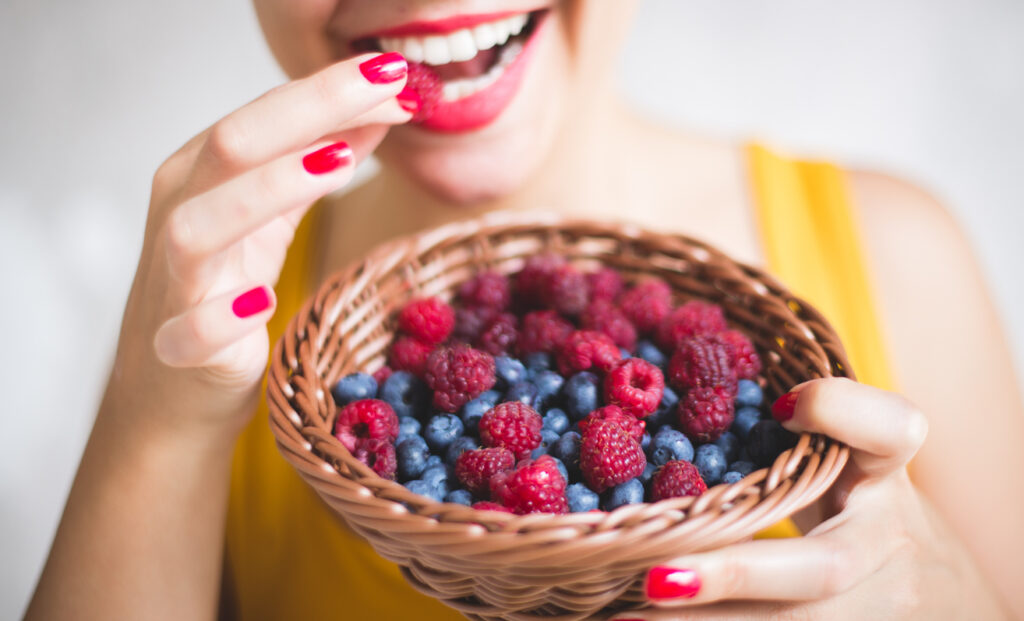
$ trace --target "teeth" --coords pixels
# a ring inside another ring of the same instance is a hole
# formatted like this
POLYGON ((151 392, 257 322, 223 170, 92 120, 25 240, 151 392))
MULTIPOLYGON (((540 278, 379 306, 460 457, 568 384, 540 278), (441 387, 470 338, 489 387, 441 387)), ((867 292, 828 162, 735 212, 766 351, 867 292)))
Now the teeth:
POLYGON ((502 49, 497 63, 486 73, 478 77, 468 78, 445 82, 442 89, 442 101, 454 101, 468 96, 487 88, 499 79, 506 69, 516 58, 521 52, 523 48, 522 44, 518 42, 512 42, 502 49))
POLYGON ((497 45, 504 45, 510 38, 522 32, 529 20, 529 13, 523 13, 489 23, 480 24, 471 29, 463 29, 444 35, 432 35, 424 37, 407 37, 381 38, 379 42, 381 49, 386 52, 395 51, 400 53, 411 62, 420 62, 430 65, 439 65, 470 60, 476 56, 479 51, 489 49, 497 45))
POLYGON ((440 65, 450 63, 452 60, 451 50, 449 49, 448 38, 444 36, 429 36, 423 39, 424 58, 424 62, 429 65, 440 65))
POLYGON ((448 35, 448 47, 452 61, 457 62, 466 61, 475 57, 478 51, 475 45, 473 34, 468 30, 463 29, 448 35))
POLYGON ((497 42, 497 34, 491 24, 480 24, 473 29, 473 35, 475 44, 478 50, 483 51, 491 48, 495 46, 497 42))

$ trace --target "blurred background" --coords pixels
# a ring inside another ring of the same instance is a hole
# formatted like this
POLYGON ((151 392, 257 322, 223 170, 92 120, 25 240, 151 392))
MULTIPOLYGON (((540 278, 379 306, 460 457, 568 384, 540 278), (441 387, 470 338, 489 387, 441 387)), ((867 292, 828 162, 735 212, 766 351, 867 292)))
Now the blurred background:
MULTIPOLYGON (((0 619, 20 616, 41 568, 99 400, 116 341, 120 317, 139 253, 152 173, 164 159, 201 128, 283 80, 263 42, 249 4, 242 0, 182 0, 160 3, 114 0, 38 1, 4 0, 0 5, 0 255, 0 329, 6 335, 0 361, 0 398, 6 441, 0 459, 0 619)), ((1024 248, 1024 4, 1017 0, 867 0, 839 2, 724 0, 644 0, 618 72, 624 92, 643 110, 668 122, 741 139, 755 137, 794 152, 832 157, 851 165, 887 170, 927 187, 951 208, 975 245, 1011 338, 1020 379, 1024 352, 1024 248)))

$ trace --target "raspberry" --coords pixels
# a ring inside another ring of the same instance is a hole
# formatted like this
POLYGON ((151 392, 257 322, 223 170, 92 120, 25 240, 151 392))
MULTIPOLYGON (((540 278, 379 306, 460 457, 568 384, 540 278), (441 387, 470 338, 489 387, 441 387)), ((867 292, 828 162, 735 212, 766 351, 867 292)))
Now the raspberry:
POLYGON ((384 382, 390 377, 393 371, 389 366, 386 365, 381 367, 376 371, 372 375, 372 376, 379 386, 383 386, 384 382))
POLYGON ((334 435, 350 452, 355 451, 357 442, 361 439, 380 439, 392 441, 398 437, 398 417, 390 406, 384 401, 376 399, 362 399, 351 403, 339 409, 334 428, 334 435))
POLYGON ((565 259, 558 255, 547 253, 529 257, 521 271, 515 276, 515 283, 519 301, 528 307, 537 307, 543 305, 548 281, 551 275, 565 263, 565 259))
POLYGON ((690 461, 674 460, 667 463, 653 474, 651 492, 653 501, 658 501, 666 498, 692 496, 698 496, 708 489, 697 469, 690 461))
POLYGON ((587 274, 587 281, 589 296, 591 301, 603 300, 611 302, 615 300, 621 293, 624 287, 623 279, 616 269, 609 267, 603 267, 597 271, 587 274))
POLYGON ((493 271, 483 271, 464 283, 459 287, 459 298, 466 307, 475 307, 480 306, 499 310, 503 310, 509 306, 511 298, 510 283, 508 277, 493 271))
POLYGON ((514 351, 518 337, 518 318, 512 313, 502 313, 491 320, 484 331, 479 336, 476 343, 478 348, 494 356, 506 355, 514 351))
POLYGON ((598 493, 641 475, 646 465, 646 458, 640 444, 631 438, 629 434, 620 424, 613 421, 596 421, 588 426, 587 432, 583 435, 580 448, 580 466, 584 477, 591 489, 598 493))
POLYGON ((432 69, 421 63, 408 63, 408 74, 405 89, 410 90, 418 96, 419 102, 419 107, 412 117, 411 122, 418 123, 425 121, 431 117, 441 97, 442 89, 442 82, 438 74, 432 69))
POLYGON ((587 330, 602 332, 609 336, 616 345, 632 352, 636 345, 637 334, 634 326, 620 309, 607 299, 598 299, 591 302, 581 315, 580 319, 582 327, 587 330))
POLYGON ((527 313, 522 320, 517 344, 520 354, 524 355, 537 352, 553 353, 560 347, 573 331, 573 325, 554 311, 548 310, 527 313))
POLYGON ((578 315, 586 308, 588 301, 588 291, 586 275, 570 264, 564 264, 553 271, 546 279, 543 288, 543 302, 546 307, 554 309, 567 316, 573 317, 578 315))
POLYGON ((452 336, 453 341, 468 343, 475 343, 488 324, 498 315, 499 311, 493 308, 481 306, 482 307, 460 307, 455 310, 455 324, 452 336))
POLYGON ((436 297, 412 300, 404 306, 400 312, 398 320, 399 326, 402 331, 424 343, 435 345, 443 342, 452 332, 455 320, 454 311, 448 304, 436 297))
POLYGON ((620 406, 625 412, 639 418, 646 417, 658 408, 664 389, 664 378, 660 369, 647 361, 639 358, 631 358, 621 362, 607 374, 604 380, 604 397, 606 402, 620 406))
POLYGON ((732 366, 735 370, 738 379, 746 379, 751 380, 757 377, 762 367, 760 359, 753 344, 747 336, 738 330, 725 330, 718 335, 729 347, 732 366))
POLYGON ((394 371, 403 370, 408 371, 419 377, 424 375, 426 362, 433 349, 430 345, 409 336, 400 336, 392 345, 389 353, 388 364, 394 371))
POLYGON ((714 442, 730 427, 734 418, 733 394, 721 388, 699 387, 690 390, 678 406, 678 419, 680 428, 688 437, 697 442, 714 442))
POLYGON ((464 345, 436 349, 428 358, 425 367, 425 380, 434 392, 433 405, 444 412, 454 413, 463 405, 493 387, 496 380, 494 359, 491 355, 464 345))
POLYGON ((465 451, 455 461, 455 474, 468 490, 479 496, 485 494, 488 490, 488 483, 491 477, 498 472, 510 469, 515 465, 515 457, 508 449, 497 447, 499 448, 485 448, 465 451))
POLYGON ((497 503, 488 501, 480 501, 472 505, 472 508, 477 510, 498 511, 508 513, 514 513, 511 509, 497 503))
POLYGON ((600 371, 605 372, 611 369, 621 358, 621 353, 611 338, 601 332, 589 331, 573 331, 558 349, 557 358, 559 369, 563 376, 571 376, 578 372, 595 368, 600 371))
POLYGON ((387 439, 366 439, 357 439, 353 454, 359 461, 367 465, 383 478, 394 480, 397 466, 395 447, 392 441, 387 439))
POLYGON ((607 405, 591 412, 586 418, 579 422, 580 433, 586 434, 588 428, 593 424, 599 421, 610 421, 619 424, 629 435, 634 440, 639 443, 643 436, 646 425, 644 421, 637 418, 625 412, 616 405, 607 405))
POLYGON ((664 318, 658 330, 658 342, 667 351, 672 351, 678 348, 687 338, 699 335, 711 335, 728 329, 721 307, 714 304, 697 300, 692 300, 673 310, 664 318))
POLYGON ((665 281, 658 278, 653 278, 641 282, 621 295, 619 299, 619 306, 623 313, 634 325, 639 332, 647 334, 654 333, 671 310, 671 289, 665 281))
POLYGON ((722 387, 735 394, 737 389, 736 373, 731 362, 731 350, 724 340, 717 335, 710 336, 702 335, 686 340, 671 358, 667 369, 669 384, 684 390, 699 387, 722 387))
POLYGON ((560 514, 568 512, 568 505, 565 493, 567 483, 553 458, 545 454, 535 460, 523 460, 516 466, 515 470, 498 472, 489 479, 492 498, 519 515, 534 513, 553 513, 560 514))
POLYGON ((531 451, 540 445, 543 421, 540 415, 531 407, 519 401, 512 401, 499 404, 484 414, 479 423, 480 440, 486 447, 500 447, 510 450, 519 460, 527 457, 531 451))

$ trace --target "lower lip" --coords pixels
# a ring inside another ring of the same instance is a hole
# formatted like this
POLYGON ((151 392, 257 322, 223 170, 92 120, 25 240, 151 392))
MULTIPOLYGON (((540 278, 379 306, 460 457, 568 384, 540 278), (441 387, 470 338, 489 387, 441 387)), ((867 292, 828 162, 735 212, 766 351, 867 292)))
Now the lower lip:
POLYGON ((518 91, 521 85, 538 40, 542 36, 548 20, 542 18, 516 58, 505 70, 501 77, 491 85, 476 93, 454 101, 439 101, 430 117, 421 122, 418 127, 441 133, 459 133, 472 131, 490 124, 505 110, 518 91))

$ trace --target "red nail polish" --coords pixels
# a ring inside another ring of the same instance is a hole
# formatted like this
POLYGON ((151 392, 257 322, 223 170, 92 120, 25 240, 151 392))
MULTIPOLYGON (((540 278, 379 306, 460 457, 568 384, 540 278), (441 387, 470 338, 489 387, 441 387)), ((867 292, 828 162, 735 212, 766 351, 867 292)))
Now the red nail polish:
POLYGON ((795 392, 788 392, 777 399, 772 405, 771 410, 774 418, 779 422, 785 422, 789 420, 793 417, 799 393, 795 392))
POLYGON ((413 114, 414 114, 421 108, 421 98, 417 91, 407 86, 395 97, 402 109, 413 114))
POLYGON ((408 64, 402 55, 396 52, 390 52, 379 55, 364 62, 359 67, 361 72, 367 80, 373 84, 384 84, 394 82, 406 76, 408 69, 408 64))
POLYGON ((331 172, 351 162, 353 157, 352 151, 348 144, 344 142, 337 142, 306 155, 303 159, 303 166, 309 173, 318 175, 331 172))
POLYGON ((245 318, 256 314, 268 308, 270 304, 270 298, 267 289, 261 286, 250 290, 238 296, 232 303, 232 309, 235 315, 240 318, 245 318))
POLYGON ((699 593, 701 586, 700 578, 694 570, 659 566, 651 569, 648 574, 647 587, 647 598, 652 599, 666 599, 693 598, 699 593))

